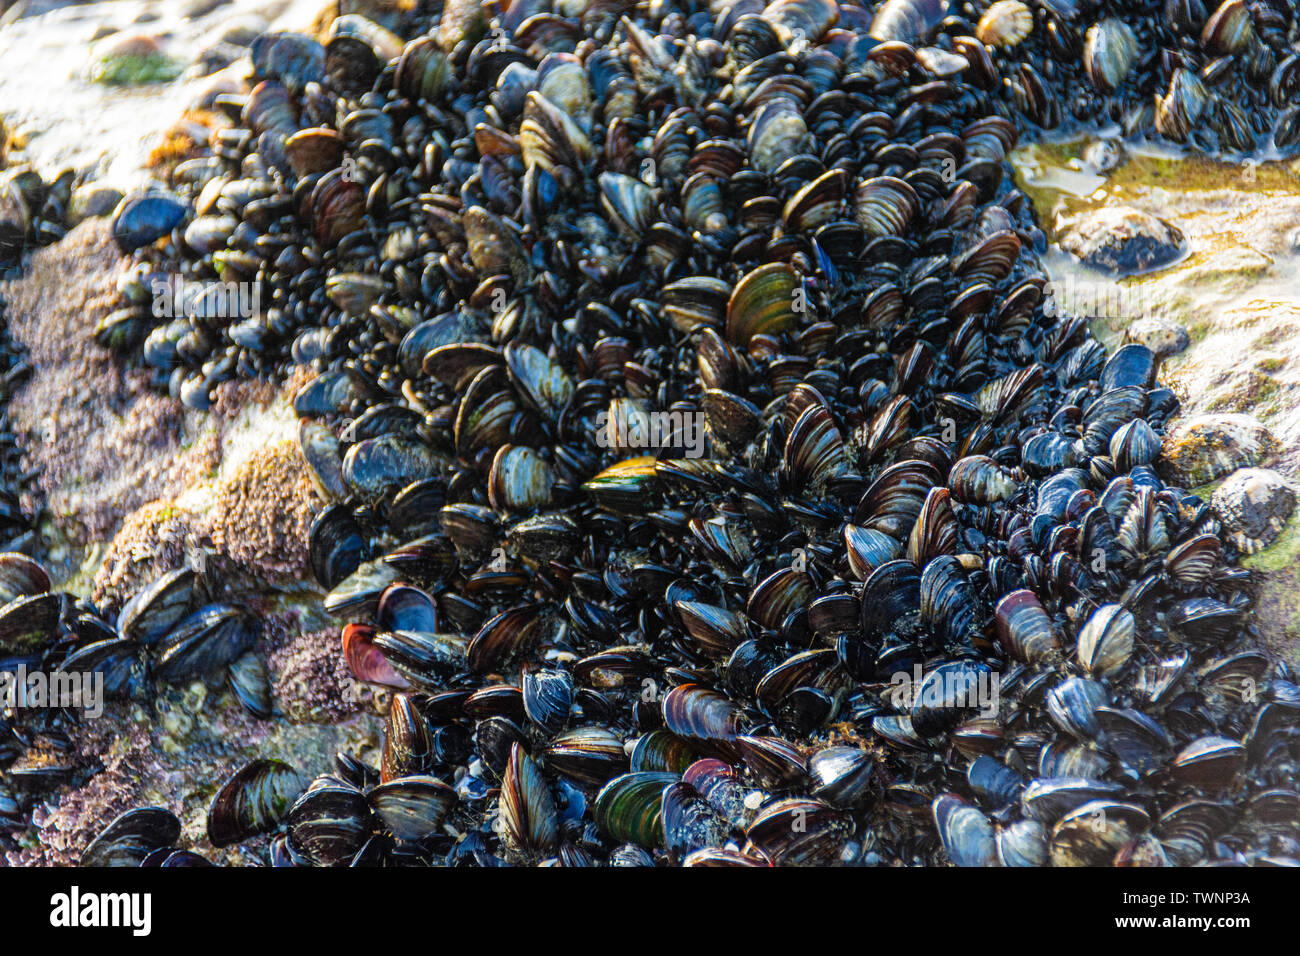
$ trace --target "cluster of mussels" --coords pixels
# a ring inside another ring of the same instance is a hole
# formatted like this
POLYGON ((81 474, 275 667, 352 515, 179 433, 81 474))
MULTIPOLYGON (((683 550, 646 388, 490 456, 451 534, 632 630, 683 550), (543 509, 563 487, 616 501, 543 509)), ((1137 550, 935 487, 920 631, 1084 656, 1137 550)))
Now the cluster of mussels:
MULTIPOLYGON (((1296 20, 1284 3, 1110 2, 742 0, 733 4, 450 0, 388 30, 353 13, 335 19, 324 39, 269 33, 252 44, 253 90, 216 100, 235 124, 213 131, 211 155, 176 168, 172 189, 127 197, 115 217, 117 239, 138 258, 100 340, 143 355, 159 386, 200 408, 223 379, 310 366, 316 375, 295 397, 304 459, 326 506, 310 530, 309 556, 354 678, 390 692, 380 767, 341 753, 335 772, 308 782, 283 762, 260 759, 237 772, 213 799, 207 826, 214 847, 269 833, 271 863, 762 865, 795 863, 1132 864, 1293 861, 1300 856, 1300 794, 1294 789, 1300 686, 1260 648, 1249 617, 1249 584, 1207 503, 1158 476, 1163 428, 1178 404, 1142 345, 1108 355, 1081 320, 1043 310, 1042 235, 1006 161, 1020 133, 1075 117, 1223 148, 1295 137, 1296 20), (200 295, 163 323, 146 304, 178 283, 257 282, 260 309, 232 318, 200 295), (651 456, 636 450, 646 422, 664 422, 651 456)), ((152 807, 119 817, 86 854, 94 862, 189 863, 172 816, 152 807)), ((229 666, 236 650, 201 655, 229 666)))
POLYGON ((183 687, 200 679, 215 689, 226 687, 249 713, 263 720, 273 713, 272 692, 264 661, 253 649, 260 632, 256 618, 235 604, 207 577, 186 567, 169 573, 135 594, 116 615, 105 613, 91 603, 54 590, 46 567, 18 551, 0 553, 0 676, 0 768, 0 848, 14 849, 12 836, 27 828, 30 810, 61 787, 79 785, 101 769, 93 754, 89 763, 76 747, 76 725, 86 711, 96 716, 105 700, 147 700, 161 684, 183 687))

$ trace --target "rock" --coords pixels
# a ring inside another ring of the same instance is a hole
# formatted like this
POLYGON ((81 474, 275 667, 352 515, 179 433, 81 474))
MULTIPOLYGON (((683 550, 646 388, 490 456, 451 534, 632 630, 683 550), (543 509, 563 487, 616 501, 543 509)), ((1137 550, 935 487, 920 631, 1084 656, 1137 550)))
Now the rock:
POLYGON ((1101 139, 1090 142, 1085 148, 1081 157, 1084 165, 1095 173, 1107 173, 1117 168, 1127 161, 1128 155, 1121 142, 1113 139, 1101 139))
POLYGON ((208 76, 221 70, 240 59, 246 52, 241 46, 227 43, 218 43, 201 50, 196 56, 194 62, 189 71, 190 76, 208 76))
POLYGON ((1176 354, 1186 349, 1190 343, 1189 333, 1184 327, 1174 322, 1159 318, 1147 318, 1134 320, 1125 331, 1125 341, 1144 345, 1160 358, 1176 354))
POLYGON ((70 228, 88 218, 107 216, 111 213, 123 197, 123 193, 115 188, 94 183, 86 183, 76 189, 72 194, 68 215, 68 224, 70 228))
POLYGON ((244 14, 230 19, 221 28, 217 37, 218 43, 229 44, 244 47, 248 46, 256 37, 268 29, 268 23, 264 18, 256 14, 244 14))
POLYGON ((1215 512, 1223 522, 1229 538, 1243 553, 1252 554, 1266 547, 1276 539, 1294 510, 1297 499, 1297 486, 1278 472, 1269 469, 1243 468, 1230 475, 1213 493, 1211 504, 1215 512))
POLYGON ((186 0, 181 5, 181 15, 187 19, 197 19, 230 2, 230 0, 186 0))
POLYGON ((1166 221, 1131 207, 1118 206, 1094 210, 1057 225, 1060 246, 1090 267, 1116 275, 1127 275, 1166 265, 1181 257, 1186 249, 1186 240, 1181 230, 1166 221))
POLYGON ((95 45, 92 51, 93 60, 90 71, 91 81, 107 85, 135 85, 170 81, 180 74, 180 66, 163 51, 156 37, 142 32, 115 36, 95 45))
POLYGON ((1175 482, 1189 488, 1195 488, 1242 468, 1248 468, 1266 462, 1280 451, 1280 444, 1263 424, 1251 416, 1239 414, 1207 414, 1188 419, 1178 424, 1166 439, 1161 460, 1175 482))

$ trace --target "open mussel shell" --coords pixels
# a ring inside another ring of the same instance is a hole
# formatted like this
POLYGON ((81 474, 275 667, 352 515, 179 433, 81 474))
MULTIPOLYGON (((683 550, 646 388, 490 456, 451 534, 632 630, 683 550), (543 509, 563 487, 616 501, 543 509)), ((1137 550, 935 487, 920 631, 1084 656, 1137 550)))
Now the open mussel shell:
POLYGON ((230 665, 254 645, 258 632, 257 626, 243 610, 232 605, 219 603, 205 606, 179 622, 156 644, 155 671, 162 679, 174 682, 211 674, 230 665))
POLYGON ((1094 800, 1083 804, 1065 815, 1053 828, 1050 843, 1050 859, 1053 866, 1106 866, 1112 864, 1118 852, 1144 830, 1150 823, 1147 812, 1135 804, 1106 800, 1094 800))
POLYGON ((60 595, 52 593, 18 597, 0 608, 0 651, 18 654, 33 652, 50 643, 57 637, 63 603, 60 595))
POLYGON ((375 644, 376 632, 374 626, 352 623, 344 627, 341 636, 343 656, 352 677, 365 683, 378 684, 403 690, 411 688, 410 682, 400 674, 382 650, 375 644))
POLYGON ((610 780, 597 794, 594 804, 595 823, 607 837, 619 843, 632 843, 647 848, 661 847, 663 841, 662 800, 665 788, 679 781, 678 773, 645 771, 627 773, 610 780))
POLYGON ((377 824, 363 792, 336 778, 327 776, 316 779, 293 805, 288 814, 289 842, 294 851, 315 865, 336 866, 350 864, 373 834, 377 824))
POLYGON ((1170 765, 1170 773, 1180 781, 1211 790, 1224 789, 1231 785, 1246 762, 1246 749, 1240 742, 1220 736, 1211 735, 1196 739, 1183 748, 1174 758, 1170 765))
POLYGON ((40 563, 24 554, 16 552, 0 553, 0 605, 6 604, 20 597, 39 595, 50 591, 50 580, 47 572, 40 563))
POLYGON ((192 610, 198 582, 196 571, 187 567, 169 572, 135 593, 124 605, 118 617, 117 628, 120 636, 132 638, 146 645, 156 642, 192 610))
POLYGON ((146 807, 126 811, 105 827, 83 852, 79 865, 85 867, 136 867, 151 853, 160 848, 174 846, 180 836, 181 825, 174 813, 159 807, 146 807))
POLYGON ((292 766, 279 760, 257 759, 247 764, 229 778, 217 792, 209 806, 207 817, 207 833, 209 841, 216 847, 230 846, 261 834, 270 832, 278 827, 308 783, 292 766))

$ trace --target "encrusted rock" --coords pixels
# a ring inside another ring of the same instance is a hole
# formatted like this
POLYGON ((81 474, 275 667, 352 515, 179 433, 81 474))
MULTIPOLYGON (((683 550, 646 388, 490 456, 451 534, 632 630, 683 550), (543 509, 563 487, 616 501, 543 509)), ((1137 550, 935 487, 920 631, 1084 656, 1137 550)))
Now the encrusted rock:
POLYGON ((1162 462, 1175 482, 1189 488, 1200 486, 1242 468, 1249 468, 1266 462, 1279 452, 1280 445, 1269 430, 1255 418, 1240 414, 1208 414, 1188 419, 1178 424, 1164 442, 1162 462))
POLYGON ((1294 509, 1297 499, 1297 486, 1284 476, 1270 469, 1243 468, 1230 475, 1215 491, 1211 500, 1212 508, 1223 522, 1229 538, 1243 553, 1253 553, 1270 545, 1282 530, 1294 509))
POLYGON ((1166 265, 1181 257, 1186 249, 1186 240, 1181 230, 1166 221, 1134 208, 1121 206, 1101 209, 1085 213, 1074 219, 1058 224, 1059 245, 1092 268, 1118 275, 1127 275, 1166 265))
POLYGON ((1125 331, 1125 341, 1144 345, 1159 357, 1165 357, 1179 353, 1186 349, 1190 343, 1189 333, 1184 327, 1174 322, 1159 318, 1146 318, 1133 321, 1125 331))

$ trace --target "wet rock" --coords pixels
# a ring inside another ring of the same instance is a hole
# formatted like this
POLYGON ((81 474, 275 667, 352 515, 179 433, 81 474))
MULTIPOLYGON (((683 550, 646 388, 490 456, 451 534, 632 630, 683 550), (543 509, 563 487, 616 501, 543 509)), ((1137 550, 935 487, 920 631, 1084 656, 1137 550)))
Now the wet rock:
POLYGON ((118 189, 96 183, 87 183, 77 188, 72 195, 68 215, 68 224, 71 228, 87 218, 108 216, 123 198, 123 193, 118 189))
POLYGON ((231 0, 186 0, 181 5, 181 15, 188 19, 194 19, 202 17, 222 6, 227 4, 231 0))
POLYGON ((90 70, 90 78, 94 82, 112 86, 145 84, 170 81, 180 74, 180 67, 162 48, 155 37, 144 33, 123 34, 96 44, 92 52, 93 61, 90 70))
POLYGON ((240 59, 245 53, 244 49, 236 44, 218 43, 202 50, 196 55, 195 60, 189 71, 191 76, 208 76, 221 70, 240 59))
POLYGON ((1223 522, 1233 543, 1245 553, 1254 553, 1270 545, 1284 528, 1295 507, 1298 487, 1284 476, 1270 469, 1245 468, 1232 473, 1215 491, 1211 500, 1212 507, 1223 522))
POLYGON ((1184 327, 1174 322, 1160 318, 1147 318, 1134 320, 1125 331, 1125 341, 1144 345, 1161 358, 1181 352, 1187 348, 1190 343, 1189 333, 1184 327))
POLYGON ((1133 208, 1120 206, 1101 209, 1085 213, 1070 221, 1057 224, 1060 246, 1090 267, 1116 275, 1128 275, 1162 266, 1177 260, 1186 251, 1186 242, 1183 232, 1167 221, 1133 208))
POLYGON ((1251 416, 1239 414, 1214 415, 1210 414, 1192 418, 1179 423, 1165 441, 1161 461, 1175 482, 1189 488, 1200 486, 1242 468, 1247 468, 1269 461, 1280 449, 1280 444, 1263 424, 1251 416))
POLYGON ((1120 140, 1095 140, 1085 147, 1081 158, 1084 165, 1095 173, 1106 173, 1118 168, 1129 158, 1120 140))

